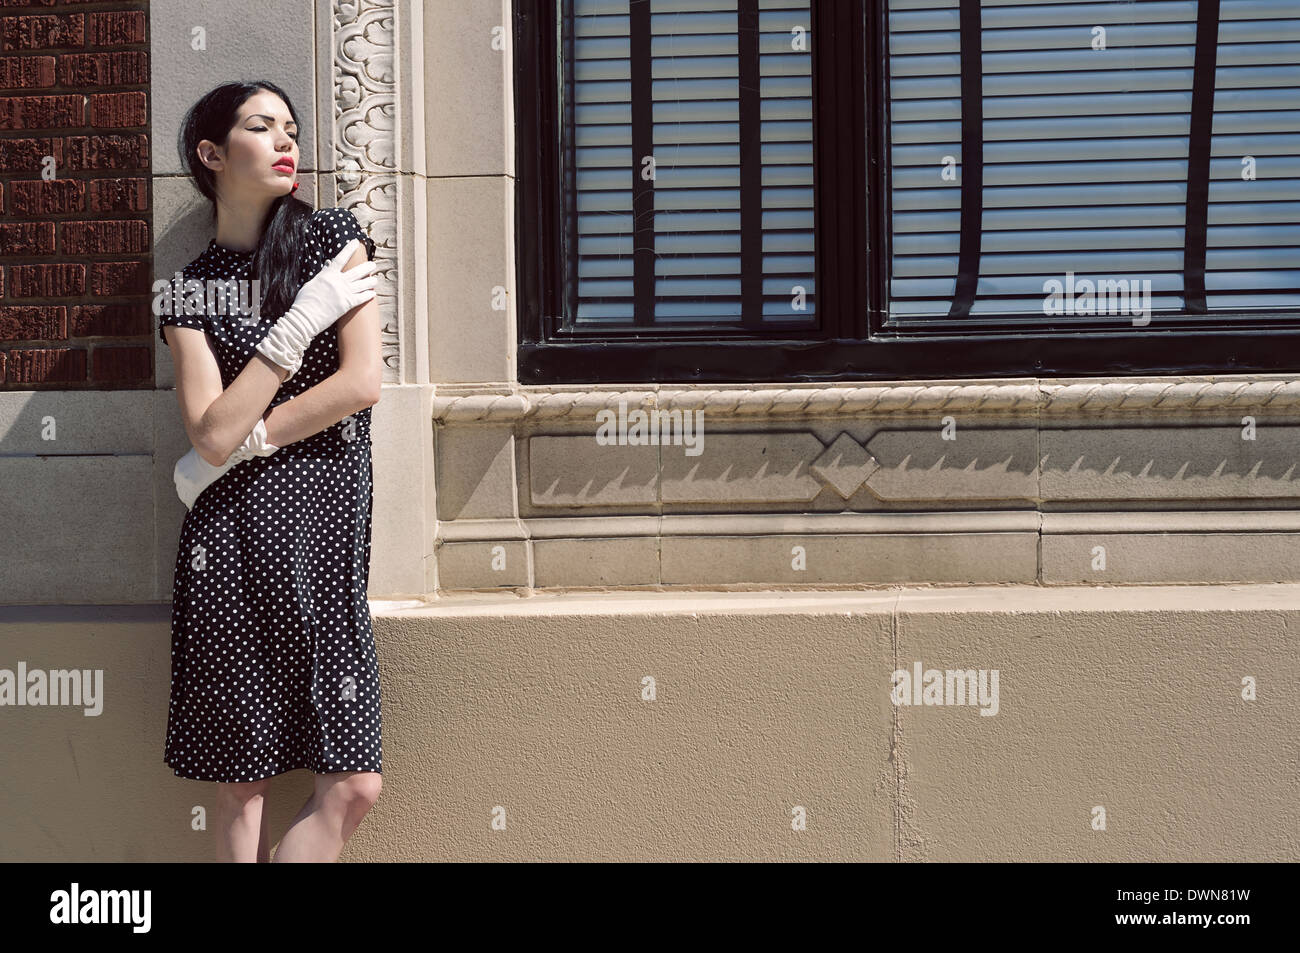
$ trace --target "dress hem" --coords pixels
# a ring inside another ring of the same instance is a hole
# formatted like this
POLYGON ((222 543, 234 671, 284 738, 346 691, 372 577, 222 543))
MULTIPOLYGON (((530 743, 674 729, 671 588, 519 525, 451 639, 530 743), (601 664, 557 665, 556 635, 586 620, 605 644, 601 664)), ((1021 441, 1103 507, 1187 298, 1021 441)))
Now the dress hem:
POLYGON ((326 774, 352 772, 364 772, 382 774, 382 770, 378 767, 371 767, 353 768, 349 767, 329 768, 322 770, 307 764, 296 764, 274 770, 270 773, 253 778, 244 778, 234 779, 212 776, 197 776, 193 774, 186 774, 164 759, 165 763, 172 768, 174 775, 185 779, 200 781, 209 781, 221 783, 250 783, 275 777, 297 770, 307 770, 315 774, 326 774))

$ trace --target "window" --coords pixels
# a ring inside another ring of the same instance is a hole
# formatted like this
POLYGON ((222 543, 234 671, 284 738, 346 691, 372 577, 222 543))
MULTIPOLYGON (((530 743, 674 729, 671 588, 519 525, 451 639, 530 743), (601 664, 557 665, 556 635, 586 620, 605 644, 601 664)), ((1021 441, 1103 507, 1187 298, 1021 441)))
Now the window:
POLYGON ((1288 370, 1300 325, 1300 8, 1290 0, 982 0, 541 0, 516 5, 520 379, 528 383, 794 381, 1288 370))
POLYGON ((890 315, 898 324, 977 323, 1042 326, 1046 315, 1073 323, 1165 325, 1169 316, 1199 315, 1203 325, 1246 313, 1295 307, 1300 275, 1300 42, 1300 5, 1257 1, 1033 4, 989 0, 980 4, 920 0, 891 0, 889 11, 892 239, 890 315), (976 41, 982 46, 982 73, 964 69, 977 56, 976 41), (1043 285, 1055 280, 1063 292, 1049 303, 1043 285))
POLYGON ((808 326, 815 313, 810 17, 809 1, 761 0, 757 5, 722 2, 631 3, 627 0, 563 0, 559 33, 567 71, 561 89, 561 176, 566 181, 562 255, 572 324, 579 327, 642 328, 808 326))

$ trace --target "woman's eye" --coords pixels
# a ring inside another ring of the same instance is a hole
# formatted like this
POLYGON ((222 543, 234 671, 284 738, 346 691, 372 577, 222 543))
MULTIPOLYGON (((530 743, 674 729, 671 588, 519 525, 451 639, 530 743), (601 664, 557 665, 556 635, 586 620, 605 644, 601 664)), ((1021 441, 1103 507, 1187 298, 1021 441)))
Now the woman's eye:
MULTIPOLYGON (((249 131, 267 131, 267 127, 263 126, 256 127, 251 127, 249 131)), ((299 139, 299 134, 290 134, 290 138, 296 143, 299 139)))

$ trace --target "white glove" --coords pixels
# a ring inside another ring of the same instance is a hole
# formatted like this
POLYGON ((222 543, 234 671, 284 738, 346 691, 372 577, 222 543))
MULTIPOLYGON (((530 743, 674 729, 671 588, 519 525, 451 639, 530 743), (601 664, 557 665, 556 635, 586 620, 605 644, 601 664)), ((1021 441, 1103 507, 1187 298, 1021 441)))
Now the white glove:
POLYGON ((254 456, 267 456, 280 448, 269 443, 264 419, 260 419, 241 446, 234 451, 223 465, 215 466, 205 461, 193 447, 176 463, 174 470, 174 480, 178 496, 189 510, 193 508, 194 503, 203 490, 235 465, 254 456))
POLYGON ((256 350, 274 363, 290 371, 286 381, 292 378, 300 368, 304 353, 314 337, 349 311, 373 298, 378 278, 371 275, 378 263, 368 260, 347 271, 342 270, 360 241, 353 239, 326 265, 300 288, 290 309, 278 319, 264 338, 256 345, 256 350))

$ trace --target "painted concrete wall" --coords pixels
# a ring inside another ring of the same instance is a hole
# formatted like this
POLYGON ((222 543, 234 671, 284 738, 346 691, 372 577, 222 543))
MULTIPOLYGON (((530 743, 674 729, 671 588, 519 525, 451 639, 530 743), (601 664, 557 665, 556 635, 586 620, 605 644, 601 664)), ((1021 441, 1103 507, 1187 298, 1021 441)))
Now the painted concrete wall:
MULTIPOLYGON (((873 593, 641 594, 513 599, 459 596, 434 607, 375 604, 384 707, 384 792, 345 850, 342 860, 582 860, 815 859, 892 861, 1083 860, 1295 860, 1300 819, 1294 730, 1298 720, 1300 586, 908 589, 873 593), (984 670, 985 695, 968 704, 894 704, 894 672, 984 670), (1242 699, 1246 677, 1256 680, 1256 697, 1242 699)), ((103 670, 99 715, 73 705, 1 708, 0 763, 6 765, 4 860, 208 860, 212 837, 193 818, 211 814, 215 785, 175 778, 161 759, 167 704, 168 628, 164 610, 148 607, 0 609, 2 665, 103 670)), ((276 778, 267 798, 277 841, 311 790, 311 773, 298 770, 276 778)))

